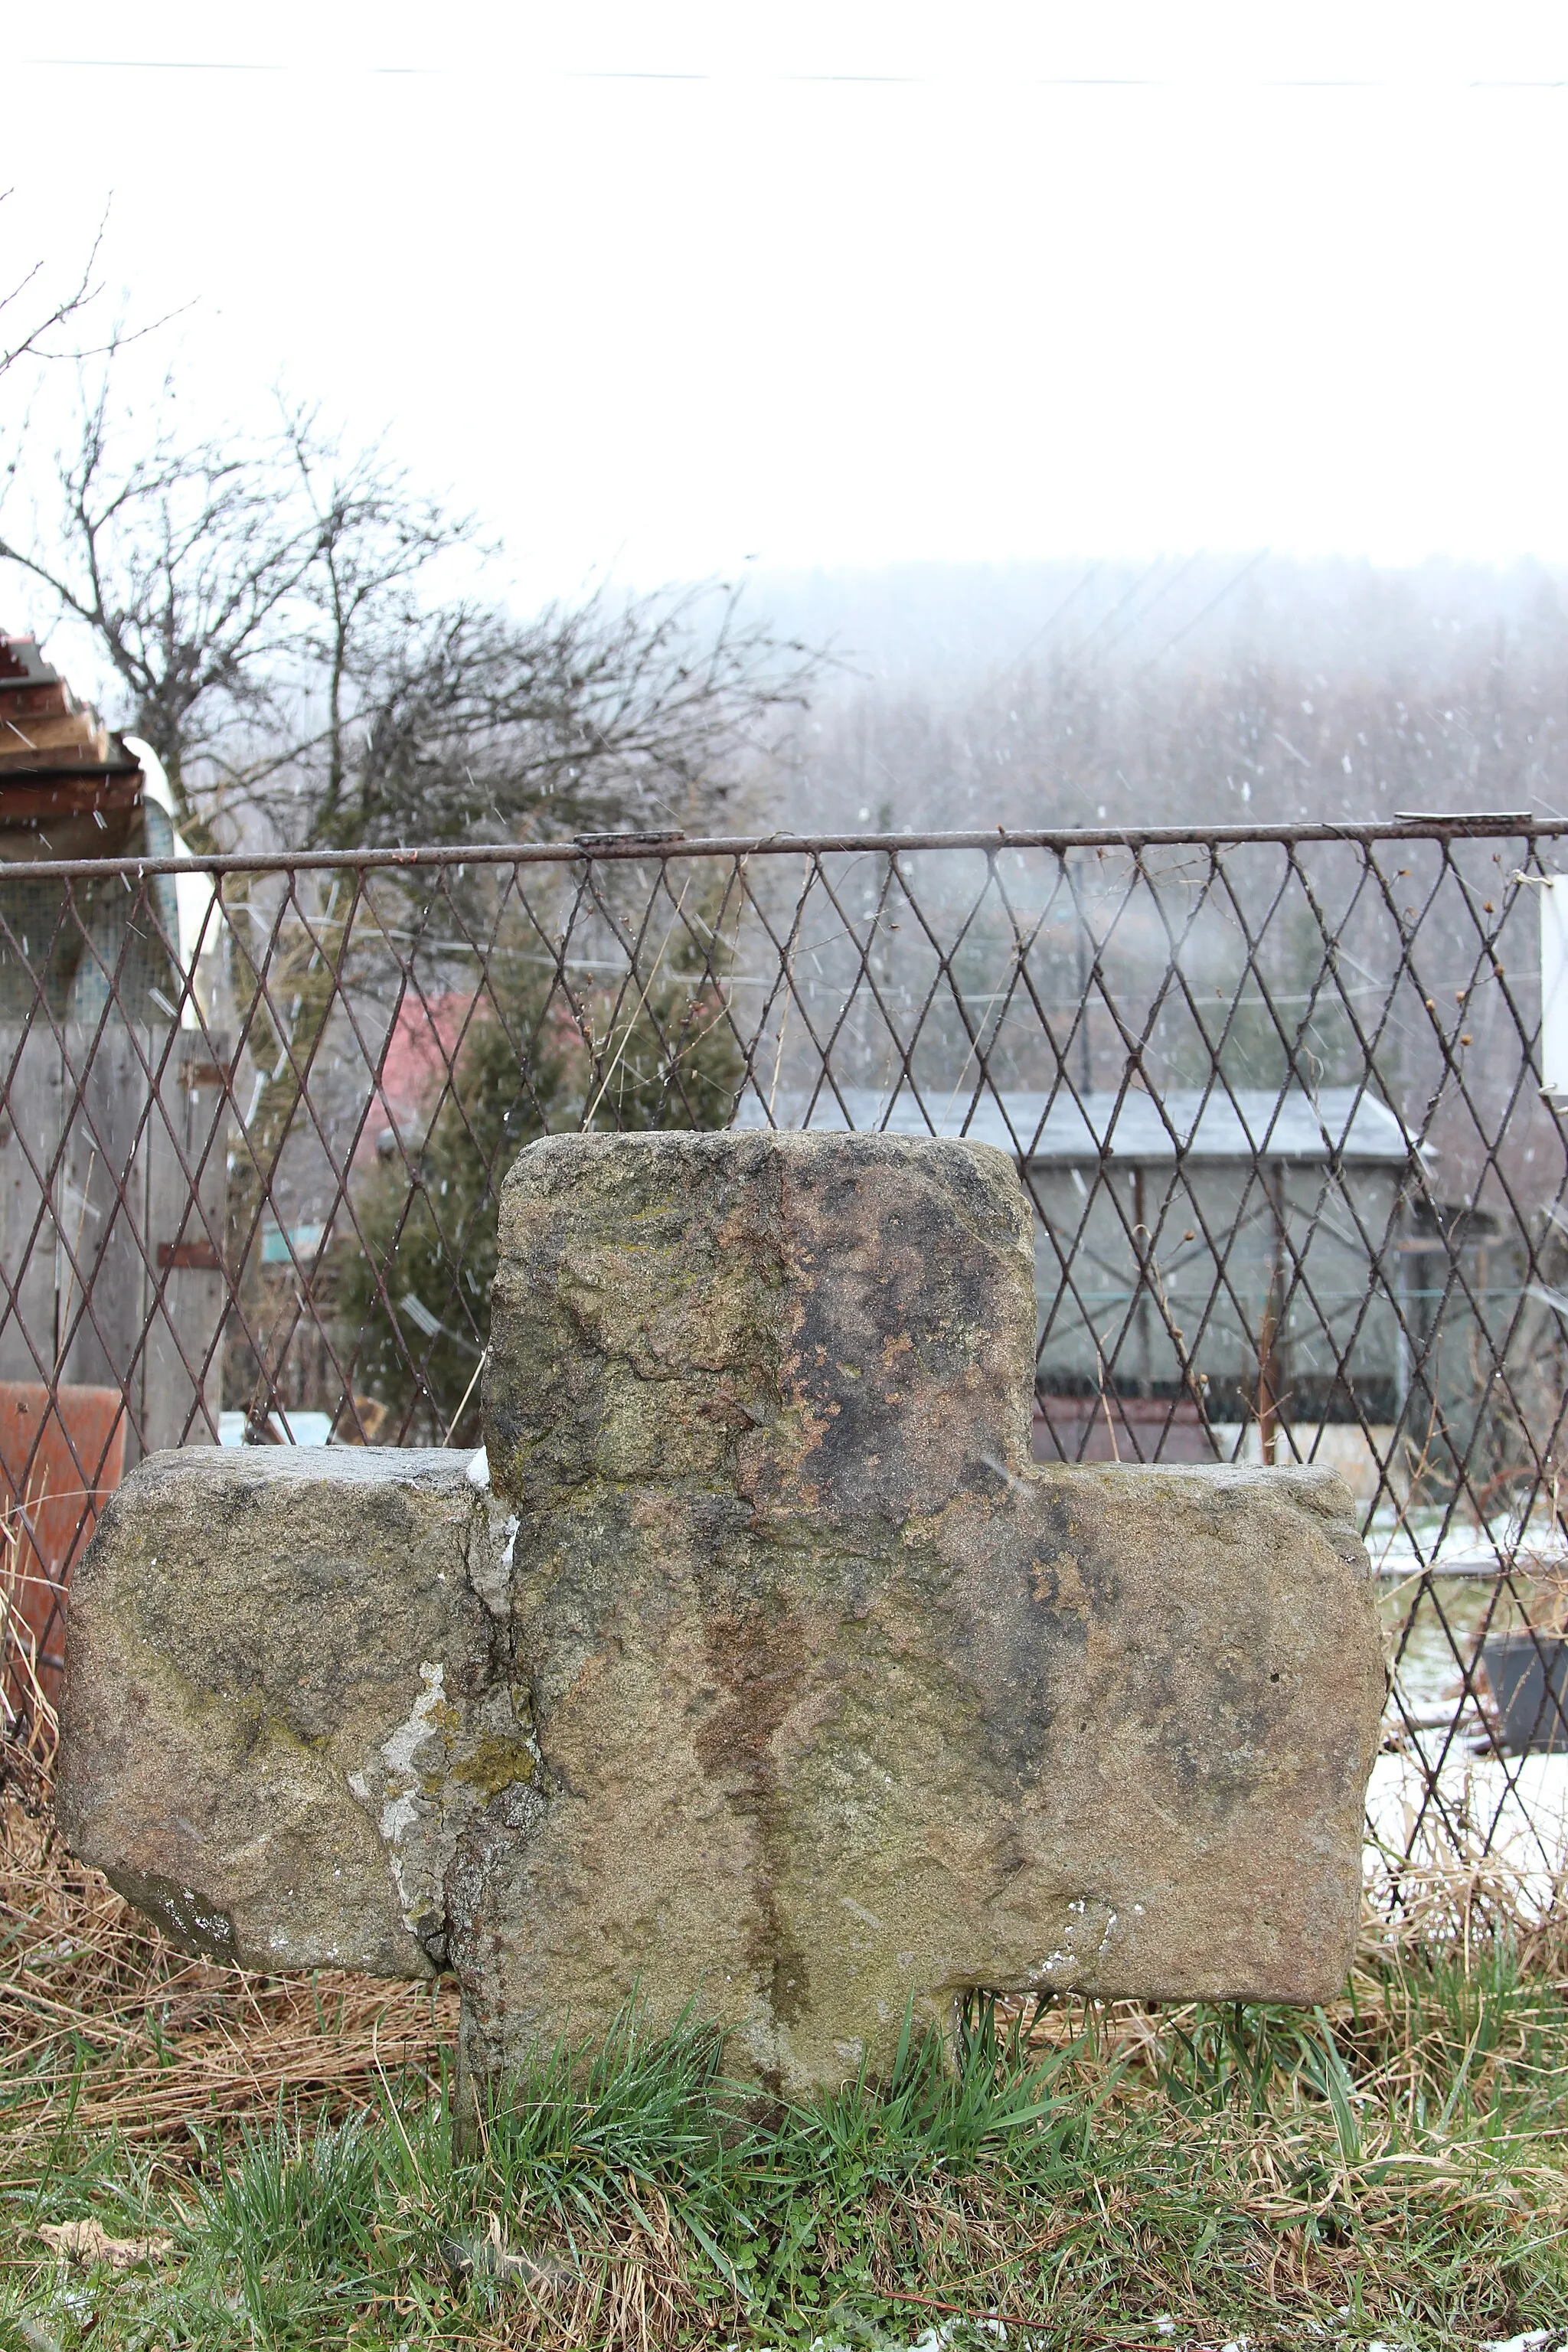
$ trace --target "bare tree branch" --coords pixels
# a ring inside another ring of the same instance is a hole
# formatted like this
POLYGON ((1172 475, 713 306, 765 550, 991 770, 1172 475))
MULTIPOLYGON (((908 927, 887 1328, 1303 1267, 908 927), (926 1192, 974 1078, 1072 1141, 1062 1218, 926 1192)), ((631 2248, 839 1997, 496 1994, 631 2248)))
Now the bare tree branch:
POLYGON ((417 491, 379 444, 350 456, 311 407, 282 403, 277 430, 258 437, 183 438, 168 384, 149 430, 120 398, 115 340, 93 382, 83 376, 76 444, 58 457, 47 500, 26 530, 0 512, 0 556, 46 589, 58 611, 89 632, 118 682, 127 716, 160 754, 174 789, 184 830, 199 844, 267 832, 288 846, 523 836, 632 821, 666 824, 720 803, 773 717, 802 703, 818 657, 742 614, 738 591, 716 585, 618 602, 604 593, 521 623, 500 605, 470 598, 440 604, 428 593, 437 559, 474 542, 473 525, 417 491))
POLYGON ((192 765, 217 753, 241 726, 264 730, 274 719, 281 674, 292 660, 303 619, 300 599, 319 550, 317 522, 298 499, 286 449, 225 440, 185 444, 174 431, 167 392, 151 438, 112 405, 116 341, 95 388, 83 387, 77 444, 57 458, 53 515, 23 536, 16 524, 0 522, 0 554, 45 587, 58 610, 89 630, 121 686, 128 716, 165 762, 184 818, 197 823, 204 795, 192 765))
POLYGON ((553 607, 524 625, 500 610, 467 604, 437 612, 398 646, 386 646, 363 685, 349 831, 362 841, 513 837, 629 822, 667 824, 718 805, 731 789, 743 756, 763 748, 770 719, 804 703, 821 660, 812 649, 743 616, 738 589, 715 584, 615 603, 602 593, 577 608, 553 607))
MULTIPOLYGON (((47 349, 49 337, 89 306, 102 289, 93 282, 106 223, 101 219, 76 282, 51 303, 37 310, 29 321, 26 306, 31 292, 44 276, 46 264, 40 259, 6 292, 0 295, 0 376, 26 358, 51 359, 79 355, 47 349)), ((15 191, 0 191, 0 204, 9 201, 15 191)))

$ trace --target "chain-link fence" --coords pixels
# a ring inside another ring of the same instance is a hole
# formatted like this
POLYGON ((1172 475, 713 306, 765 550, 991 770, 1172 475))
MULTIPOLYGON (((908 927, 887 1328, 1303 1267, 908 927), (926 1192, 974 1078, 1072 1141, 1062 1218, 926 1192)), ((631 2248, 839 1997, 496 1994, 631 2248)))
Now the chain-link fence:
POLYGON ((1427 819, 1392 826, 704 842, 624 835, 520 849, 310 857, 12 865, 0 870, 0 1486, 8 1561, 5 1704, 24 1713, 58 1674, 59 1591, 105 1494, 144 1449, 184 1443, 476 1443, 500 1176, 531 1137, 568 1127, 809 1126, 980 1136, 1013 1153, 1039 1213, 1037 1453, 1042 1459, 1317 1460, 1339 1468, 1357 1496, 1387 1621, 1394 1682, 1369 1815, 1369 1878, 1385 1897, 1500 1874, 1537 1911, 1554 1897, 1568 1831, 1568 1558, 1555 1458, 1568 1392, 1568 1188, 1563 1123, 1541 1091, 1539 888, 1563 828, 1427 819))

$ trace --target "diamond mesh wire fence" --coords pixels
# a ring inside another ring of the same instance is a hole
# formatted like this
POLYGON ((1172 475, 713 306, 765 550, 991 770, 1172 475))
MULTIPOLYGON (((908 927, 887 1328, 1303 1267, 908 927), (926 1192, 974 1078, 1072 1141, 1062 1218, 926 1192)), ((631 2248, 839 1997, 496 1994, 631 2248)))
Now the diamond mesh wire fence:
POLYGON ((616 835, 522 849, 11 866, 0 874, 0 1500, 5 1534, 4 1706, 15 1719, 49 1699, 60 1669, 61 1591, 109 1492, 146 1449, 210 1443, 476 1444, 500 1178, 530 1139, 569 1127, 814 1126, 978 1137, 1009 1151, 1036 1205, 1039 1317, 1035 1449, 1040 1459, 1331 1464, 1354 1492, 1387 1623, 1392 1687, 1368 1816, 1368 1886, 1387 1906, 1496 1884, 1537 1915, 1555 1903, 1568 1833, 1568 1555, 1556 1458, 1568 1393, 1568 1178, 1563 1120, 1541 1085, 1540 897, 1562 829, 1428 820, 1390 826, 720 841, 616 835))

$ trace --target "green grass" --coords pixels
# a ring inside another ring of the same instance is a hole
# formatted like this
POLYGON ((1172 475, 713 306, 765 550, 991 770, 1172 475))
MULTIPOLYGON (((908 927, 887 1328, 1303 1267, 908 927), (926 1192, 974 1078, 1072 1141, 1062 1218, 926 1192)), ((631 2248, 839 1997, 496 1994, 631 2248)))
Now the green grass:
POLYGON ((363 2109, 324 2119, 305 2104, 142 2140, 79 2118, 112 2056, 77 2035, 17 2066, 0 2083, 0 2209, 5 2214, 0 2341, 31 2348, 406 2346, 905 2345, 947 2313, 1004 2315, 1010 2339, 1064 2347, 1162 2344, 1402 2344, 1424 2352, 1568 2323, 1568 2171, 1563 2170, 1568 2000, 1498 1946, 1432 1958, 1390 1957, 1363 1971, 1332 2017, 1269 2010, 1051 2010, 1031 2037, 980 2011, 954 2069, 928 2046, 907 2049, 894 2081, 759 2118, 719 2075, 714 2042, 699 2029, 651 2042, 628 2026, 596 2057, 558 2053, 488 2114, 474 2153, 455 2156, 441 2077, 384 2083, 363 2109), (168 2239, 168 2247, 127 2271, 58 2258, 36 2235, 40 2224, 91 2220, 114 2240, 168 2239), (50 2068, 47 2132, 38 2130, 39 2067, 50 2068))

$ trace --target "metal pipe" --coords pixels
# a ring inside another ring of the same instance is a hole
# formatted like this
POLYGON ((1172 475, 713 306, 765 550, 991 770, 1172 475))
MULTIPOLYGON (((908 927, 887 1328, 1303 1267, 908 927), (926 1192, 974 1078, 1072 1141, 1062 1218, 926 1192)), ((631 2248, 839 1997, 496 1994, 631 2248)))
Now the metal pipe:
POLYGON ((1333 843, 1354 845, 1458 838, 1535 841, 1568 837, 1568 820, 1544 818, 1501 829, 1492 816, 1454 817, 1417 822, 1278 825, 1010 831, 1004 830, 806 835, 717 836, 616 839, 379 849, 222 853, 182 858, 127 857, 79 860, 17 860, 4 866, 6 876, 78 880, 122 874, 132 880, 160 875, 291 872, 308 870, 401 871, 477 865, 528 865, 863 854, 897 855, 916 851, 1047 849, 1062 854, 1087 848, 1145 849, 1333 843))

